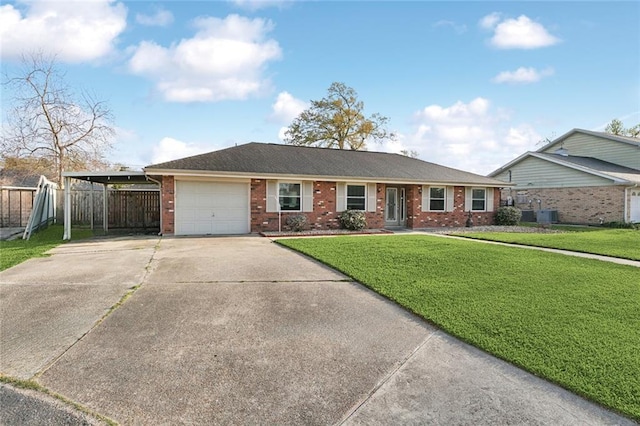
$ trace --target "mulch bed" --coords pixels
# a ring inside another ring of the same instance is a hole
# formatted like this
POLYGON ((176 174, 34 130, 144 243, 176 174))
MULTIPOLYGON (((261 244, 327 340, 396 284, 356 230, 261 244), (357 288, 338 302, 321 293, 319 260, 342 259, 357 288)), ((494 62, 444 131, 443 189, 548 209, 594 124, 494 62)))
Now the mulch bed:
POLYGON ((285 237, 295 237, 318 236, 345 235, 362 235, 385 234, 393 234, 393 231, 382 229, 368 229, 357 231, 353 231, 342 229, 335 229, 333 230, 311 230, 295 232, 293 231, 271 232, 259 232, 261 236, 272 238, 285 237))

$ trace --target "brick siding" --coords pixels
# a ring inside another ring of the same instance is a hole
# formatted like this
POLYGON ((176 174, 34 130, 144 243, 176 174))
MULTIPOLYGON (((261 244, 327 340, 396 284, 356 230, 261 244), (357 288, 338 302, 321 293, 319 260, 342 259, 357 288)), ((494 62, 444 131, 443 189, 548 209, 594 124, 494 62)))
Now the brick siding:
POLYGON ((175 193, 174 195, 175 187, 174 176, 162 176, 161 195, 161 233, 164 235, 173 235, 175 231, 175 193))
MULTIPOLYGON (((421 186, 409 186, 407 193, 407 210, 409 214, 406 227, 413 228, 457 227, 465 226, 468 218, 468 213, 465 209, 465 187, 459 186, 454 187, 454 210, 451 212, 440 212, 422 211, 422 195, 420 191, 421 186)), ((495 188, 494 195, 493 212, 473 212, 472 218, 474 226, 487 225, 493 224, 495 210, 500 206, 500 190, 495 188)))
MULTIPOLYGON (((338 218, 339 214, 336 210, 336 182, 318 181, 313 183, 314 192, 313 201, 313 212, 281 212, 279 217, 278 212, 266 212, 266 179, 251 179, 251 232, 278 231, 280 222, 280 230, 287 230, 291 229, 286 225, 287 216, 306 215, 309 229, 336 229, 341 227, 338 218)), ((379 229, 384 227, 384 200, 380 197, 384 190, 384 185, 378 184, 377 188, 378 194, 376 206, 376 212, 365 212, 368 226, 372 229, 379 229)))
POLYGON ((523 210, 532 210, 536 211, 540 209, 558 210, 558 220, 562 223, 589 224, 598 224, 602 222, 624 221, 624 207, 625 189, 620 186, 602 186, 600 187, 552 188, 518 190, 512 189, 510 194, 508 189, 503 190, 503 199, 510 195, 514 198, 516 208, 523 210), (541 204, 536 203, 539 198, 541 204))
MULTIPOLYGON (((279 226, 282 231, 290 229, 286 224, 287 217, 294 215, 306 215, 309 229, 336 229, 340 227, 338 218, 339 214, 336 210, 336 182, 326 181, 313 181, 313 212, 281 212, 280 218, 278 212, 267 212, 266 179, 252 179, 250 185, 250 232, 278 231, 279 226)), ((421 212, 422 202, 421 185, 404 185, 406 196, 407 221, 406 226, 410 228, 449 227, 465 226, 468 215, 464 210, 465 196, 464 187, 454 187, 455 200, 453 212, 421 212)), ((175 182, 173 176, 163 176, 161 196, 162 234, 171 235, 175 233, 175 182)), ((376 187, 376 212, 365 212, 368 226, 372 229, 380 229, 385 227, 384 217, 386 185, 378 183, 376 187)), ((478 212, 473 214, 474 225, 487 225, 493 223, 494 212, 478 212)), ((495 189, 494 210, 500 205, 499 189, 495 189)))

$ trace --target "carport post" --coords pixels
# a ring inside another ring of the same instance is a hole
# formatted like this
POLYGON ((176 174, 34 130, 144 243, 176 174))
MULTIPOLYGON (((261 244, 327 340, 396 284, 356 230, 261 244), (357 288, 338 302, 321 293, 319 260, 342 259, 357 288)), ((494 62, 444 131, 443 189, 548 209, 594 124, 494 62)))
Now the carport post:
POLYGON ((70 192, 71 182, 71 178, 65 175, 64 180, 64 220, 63 218, 64 224, 63 240, 71 240, 71 199, 70 192))
POLYGON ((108 231, 108 186, 105 182, 103 185, 103 228, 106 234, 108 231))
POLYGON ((92 232, 94 229, 94 184, 95 183, 91 182, 90 191, 90 225, 92 232))

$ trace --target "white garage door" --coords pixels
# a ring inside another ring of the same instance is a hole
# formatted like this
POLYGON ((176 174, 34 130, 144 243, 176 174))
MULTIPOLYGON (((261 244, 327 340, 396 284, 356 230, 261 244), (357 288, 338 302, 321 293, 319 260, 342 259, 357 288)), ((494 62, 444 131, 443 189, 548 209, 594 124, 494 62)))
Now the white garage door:
POLYGON ((249 233, 249 185, 245 183, 176 181, 175 210, 175 235, 233 234, 242 234, 249 233))

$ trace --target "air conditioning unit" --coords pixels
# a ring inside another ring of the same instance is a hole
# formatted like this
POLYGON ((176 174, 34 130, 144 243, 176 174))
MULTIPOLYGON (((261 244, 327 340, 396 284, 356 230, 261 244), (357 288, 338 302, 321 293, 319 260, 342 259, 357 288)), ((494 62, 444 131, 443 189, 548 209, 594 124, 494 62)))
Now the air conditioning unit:
POLYGON ((542 209, 537 211, 537 223, 557 223, 558 221, 558 211, 556 210, 542 209))
POLYGON ((536 221, 535 216, 535 214, 533 210, 522 210, 521 213, 522 211, 521 221, 524 222, 534 222, 536 221))

